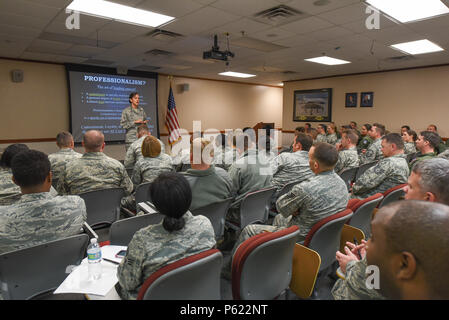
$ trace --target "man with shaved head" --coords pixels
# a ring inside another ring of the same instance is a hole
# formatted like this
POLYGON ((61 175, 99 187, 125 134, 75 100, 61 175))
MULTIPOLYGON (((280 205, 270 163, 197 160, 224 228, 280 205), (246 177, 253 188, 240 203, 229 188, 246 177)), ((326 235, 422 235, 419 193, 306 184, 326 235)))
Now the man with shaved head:
POLYGON ((449 228, 449 207, 442 204, 412 200, 396 202, 380 209, 375 216, 371 224, 373 236, 366 245, 366 257, 368 265, 373 265, 379 267, 380 284, 379 289, 380 293, 389 299, 449 299, 449 239, 447 235, 449 228))
POLYGON ((51 164, 51 169, 53 177, 53 186, 56 186, 56 184, 66 163, 71 160, 75 158, 79 158, 83 155, 74 151, 74 142, 73 137, 70 132, 63 131, 57 134, 56 143, 59 149, 59 151, 55 153, 48 155, 48 158, 51 164))
POLYGON ((81 158, 75 159, 67 163, 58 183, 57 189, 60 194, 78 194, 96 190, 120 187, 124 189, 126 195, 130 195, 133 190, 133 185, 123 165, 119 161, 105 155, 103 151, 105 147, 104 136, 102 132, 95 130, 90 130, 84 134, 82 142, 85 152, 81 158))

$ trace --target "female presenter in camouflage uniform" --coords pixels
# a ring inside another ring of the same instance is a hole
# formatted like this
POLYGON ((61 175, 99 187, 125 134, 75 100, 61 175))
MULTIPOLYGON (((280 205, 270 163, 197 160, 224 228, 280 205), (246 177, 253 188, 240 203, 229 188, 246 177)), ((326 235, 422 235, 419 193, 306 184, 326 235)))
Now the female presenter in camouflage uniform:
POLYGON ((120 126, 126 130, 125 139, 125 146, 126 152, 133 141, 137 140, 137 127, 142 124, 146 124, 149 120, 146 120, 147 116, 143 108, 139 107, 139 94, 136 92, 132 92, 129 96, 129 101, 131 105, 123 110, 121 118, 120 126))

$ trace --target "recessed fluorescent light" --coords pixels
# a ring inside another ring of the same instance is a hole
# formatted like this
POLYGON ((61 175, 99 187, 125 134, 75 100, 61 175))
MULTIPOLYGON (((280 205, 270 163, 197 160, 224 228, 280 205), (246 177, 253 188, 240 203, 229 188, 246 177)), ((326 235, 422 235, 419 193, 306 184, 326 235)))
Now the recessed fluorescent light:
POLYGON ((67 10, 71 10, 86 14, 115 20, 138 25, 156 27, 175 19, 172 17, 156 13, 119 4, 101 0, 74 0, 67 8, 67 10))
POLYGON ((421 40, 391 45, 394 48, 409 54, 414 55, 434 52, 443 51, 444 51, 444 49, 426 39, 425 40, 421 40))
POLYGON ((439 0, 369 0, 364 0, 370 5, 374 7, 393 18, 403 23, 429 18, 440 15, 449 13, 449 8, 439 0))
POLYGON ((242 73, 227 71, 229 72, 225 72, 219 73, 219 75, 226 76, 234 77, 245 78, 255 77, 256 75, 242 73))
POLYGON ((318 63, 328 65, 337 65, 351 63, 348 61, 342 60, 326 56, 323 56, 319 57, 307 59, 305 59, 306 61, 318 63))

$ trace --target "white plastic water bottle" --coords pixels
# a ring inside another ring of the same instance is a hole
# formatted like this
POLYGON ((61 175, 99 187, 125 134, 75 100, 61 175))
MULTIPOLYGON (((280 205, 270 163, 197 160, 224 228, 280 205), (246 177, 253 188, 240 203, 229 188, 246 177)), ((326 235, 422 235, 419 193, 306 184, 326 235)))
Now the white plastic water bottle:
POLYGON ((89 278, 93 278, 95 280, 100 279, 101 277, 102 270, 101 261, 102 260, 101 249, 98 243, 96 238, 92 238, 89 245, 87 249, 88 263, 88 268, 89 278))

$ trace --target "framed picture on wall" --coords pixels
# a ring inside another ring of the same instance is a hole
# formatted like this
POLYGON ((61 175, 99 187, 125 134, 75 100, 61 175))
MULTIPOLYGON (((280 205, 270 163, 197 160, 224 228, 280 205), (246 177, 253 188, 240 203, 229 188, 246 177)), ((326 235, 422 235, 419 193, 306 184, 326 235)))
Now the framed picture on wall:
POLYGON ((374 92, 362 92, 361 95, 360 107, 373 107, 374 92))
POLYGON ((346 93, 345 106, 345 107, 349 108, 353 108, 357 107, 358 93, 346 93))
POLYGON ((331 106, 332 107, 332 88, 326 88, 324 89, 302 90, 298 90, 294 91, 293 121, 320 122, 332 122, 331 106))

